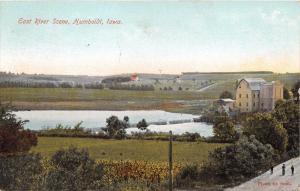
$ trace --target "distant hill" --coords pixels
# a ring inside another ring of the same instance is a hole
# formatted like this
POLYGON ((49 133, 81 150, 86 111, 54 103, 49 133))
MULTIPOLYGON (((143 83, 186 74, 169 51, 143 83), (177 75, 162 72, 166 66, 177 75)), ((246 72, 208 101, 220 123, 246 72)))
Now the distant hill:
POLYGON ((182 75, 188 75, 203 74, 273 74, 273 72, 271 71, 242 71, 238 72, 182 72, 182 75))

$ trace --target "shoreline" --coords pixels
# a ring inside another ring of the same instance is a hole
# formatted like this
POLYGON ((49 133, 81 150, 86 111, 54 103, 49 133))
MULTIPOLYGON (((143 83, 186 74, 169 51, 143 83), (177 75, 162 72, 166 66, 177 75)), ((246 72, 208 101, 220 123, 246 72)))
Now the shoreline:
POLYGON ((197 106, 199 105, 194 106, 189 104, 183 103, 179 103, 175 101, 170 101, 166 102, 160 101, 150 101, 131 103, 126 102, 122 101, 73 101, 51 102, 38 102, 16 101, 11 102, 7 101, 3 101, 2 103, 11 103, 11 104, 15 111, 21 111, 42 110, 72 110, 76 111, 80 110, 89 111, 121 111, 132 110, 136 111, 147 110, 162 110, 168 112, 179 113, 196 114, 200 114, 203 107, 197 106))

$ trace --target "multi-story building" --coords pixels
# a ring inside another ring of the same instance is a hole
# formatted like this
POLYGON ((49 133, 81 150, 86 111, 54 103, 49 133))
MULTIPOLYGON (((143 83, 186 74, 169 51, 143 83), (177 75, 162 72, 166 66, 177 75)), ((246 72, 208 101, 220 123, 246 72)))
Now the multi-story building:
POLYGON ((242 112, 265 111, 269 111, 273 109, 274 109, 275 103, 278 99, 283 99, 283 85, 279 82, 266 82, 264 79, 260 78, 245 78, 240 80, 239 80, 237 85, 236 92, 236 98, 235 107, 239 109, 241 113, 242 112))

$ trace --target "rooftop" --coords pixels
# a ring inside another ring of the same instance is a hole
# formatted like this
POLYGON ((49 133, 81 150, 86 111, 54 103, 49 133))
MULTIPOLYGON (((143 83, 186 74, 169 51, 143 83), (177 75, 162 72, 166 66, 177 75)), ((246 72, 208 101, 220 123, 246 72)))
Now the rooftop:
POLYGON ((244 80, 248 83, 251 90, 260 90, 261 83, 262 84, 267 82, 263 79, 261 78, 246 78, 242 79, 239 81, 244 80))

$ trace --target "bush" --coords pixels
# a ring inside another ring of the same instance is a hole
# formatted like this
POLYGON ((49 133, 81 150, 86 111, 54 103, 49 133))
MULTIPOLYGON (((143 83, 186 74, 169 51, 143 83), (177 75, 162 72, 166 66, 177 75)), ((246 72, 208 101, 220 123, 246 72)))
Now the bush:
POLYGON ((258 140, 264 144, 271 144, 273 148, 277 150, 281 153, 284 153, 286 149, 288 137, 286 129, 284 129, 281 123, 274 117, 269 113, 257 113, 247 118, 246 126, 244 129, 244 134, 249 135, 255 135, 256 139, 258 140))
POLYGON ((232 120, 226 115, 219 115, 217 116, 216 116, 214 121, 215 121, 213 128, 214 136, 215 140, 217 140, 221 142, 233 142, 237 140, 238 136, 238 135, 234 128, 234 124, 232 120))
POLYGON ((294 99, 296 99, 296 103, 299 103, 299 95, 298 91, 300 87, 300 80, 296 82, 293 86, 291 90, 293 95, 294 99))
POLYGON ((275 110, 273 111, 273 115, 283 126, 286 130, 288 135, 288 140, 287 149, 286 149, 290 157, 295 157, 299 156, 300 147, 299 140, 299 129, 300 113, 300 109, 298 105, 292 101, 278 101, 275 106, 275 110))
POLYGON ((199 169, 197 165, 186 165, 186 166, 182 168, 175 178, 175 185, 179 187, 193 187, 193 182, 195 182, 199 177, 199 169))
POLYGON ((25 152, 29 151, 31 147, 37 145, 37 136, 32 131, 28 130, 24 130, 24 124, 28 121, 23 121, 19 119, 17 119, 15 115, 11 113, 11 111, 8 106, 2 106, 0 103, 0 154, 10 154, 20 152, 25 152))
POLYGON ((81 126, 83 122, 82 121, 76 124, 75 124, 73 128, 69 126, 64 126, 60 124, 56 125, 56 127, 54 128, 50 128, 44 129, 39 131, 39 135, 46 136, 62 136, 79 137, 85 137, 93 136, 92 131, 81 126))
POLYGON ((289 100, 291 97, 289 91, 285 86, 283 89, 283 97, 285 100, 289 100))
POLYGON ((7 190, 40 190, 41 180, 42 168, 40 155, 36 154, 21 154, 19 155, 12 155, 6 156, 0 155, 0 189, 7 190))
POLYGON ((122 139, 126 137, 126 133, 125 128, 127 128, 128 124, 128 123, 125 118, 126 116, 124 117, 124 121, 120 120, 119 120, 117 116, 112 116, 106 119, 106 128, 103 128, 103 131, 105 131, 107 135, 111 138, 113 138, 122 139))
POLYGON ((274 154, 274 150, 270 144, 265 144, 265 145, 257 140, 254 135, 251 135, 250 138, 244 137, 240 138, 238 142, 232 145, 228 146, 224 148, 219 148, 210 153, 208 161, 202 169, 200 174, 200 178, 205 181, 210 182, 213 180, 217 183, 224 183, 237 182, 253 177, 257 175, 262 171, 269 168, 277 157, 278 156, 274 154))
POLYGON ((56 152, 51 158, 50 163, 52 167, 47 174, 45 178, 45 182, 44 187, 48 190, 93 190, 98 189, 104 187, 101 181, 103 174, 103 165, 97 165, 89 156, 88 152, 85 150, 80 150, 71 146, 70 148, 56 152))
POLYGON ((146 130, 148 126, 148 125, 145 119, 143 119, 137 123, 137 128, 141 130, 146 130))
POLYGON ((219 99, 220 97, 220 99, 227 98, 233 99, 233 96, 231 92, 227 91, 223 91, 220 95, 219 99))

